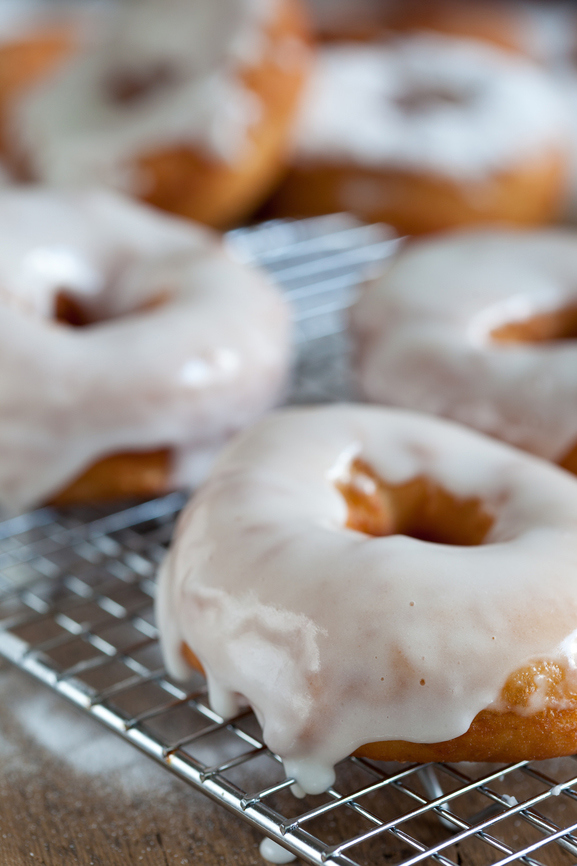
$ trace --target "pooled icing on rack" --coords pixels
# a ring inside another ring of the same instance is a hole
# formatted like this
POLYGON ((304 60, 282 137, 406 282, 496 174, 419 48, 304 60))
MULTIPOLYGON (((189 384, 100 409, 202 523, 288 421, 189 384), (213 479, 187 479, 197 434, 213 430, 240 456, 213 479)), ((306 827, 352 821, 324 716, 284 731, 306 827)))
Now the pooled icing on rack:
POLYGON ((333 766, 363 744, 385 740, 440 742, 462 735, 478 712, 488 707, 499 709, 500 694, 508 676, 534 659, 557 659, 576 677, 575 636, 577 624, 577 481, 559 469, 452 423, 399 410, 357 406, 288 409, 270 416, 237 439, 221 457, 212 476, 184 512, 160 577, 157 611, 165 657, 170 674, 184 679, 190 672, 182 654, 183 641, 193 650, 207 674, 210 701, 215 711, 227 717, 248 702, 262 724, 265 743, 283 759, 287 772, 305 792, 319 793, 334 781, 333 766), (458 498, 479 498, 495 520, 484 543, 473 548, 435 544, 400 535, 376 538, 347 528, 347 505, 336 484, 347 477, 353 459, 360 458, 388 483, 399 484, 424 475, 458 498))
POLYGON ((192 3, 187 0, 129 0, 109 20, 106 32, 91 50, 85 51, 50 78, 42 82, 14 107, 13 129, 18 149, 23 148, 36 174, 51 183, 105 183, 141 194, 145 179, 134 175, 134 161, 140 156, 170 147, 194 146, 215 159, 234 162, 248 145, 250 129, 260 119, 262 107, 255 93, 242 82, 243 72, 260 62, 267 46, 266 28, 273 18, 279 0, 224 0, 192 3))
POLYGON ((295 135, 296 162, 355 163, 372 168, 390 167, 442 175, 461 181, 481 179, 493 173, 517 167, 521 161, 564 148, 567 122, 566 109, 546 73, 527 60, 484 43, 425 33, 377 45, 341 45, 322 48, 295 135))
POLYGON ((358 346, 359 379, 363 390, 371 400, 446 416, 495 436, 553 461, 561 460, 577 441, 577 343, 565 339, 557 342, 502 344, 492 339, 492 332, 508 323, 526 321, 537 315, 577 307, 577 233, 562 228, 536 231, 487 230, 459 231, 438 239, 424 240, 404 248, 383 276, 367 287, 351 314, 351 324, 358 346))
POLYGON ((204 229, 107 192, 58 193, 22 188, 0 192, 0 508, 15 510, 30 507, 58 491, 97 459, 119 452, 171 448, 175 451, 174 483, 190 483, 207 468, 203 464, 233 432, 251 421, 274 402, 286 376, 290 317, 281 296, 261 274, 228 258, 219 242, 204 229), (94 323, 78 329, 53 321, 56 297, 63 291, 78 302, 94 323))

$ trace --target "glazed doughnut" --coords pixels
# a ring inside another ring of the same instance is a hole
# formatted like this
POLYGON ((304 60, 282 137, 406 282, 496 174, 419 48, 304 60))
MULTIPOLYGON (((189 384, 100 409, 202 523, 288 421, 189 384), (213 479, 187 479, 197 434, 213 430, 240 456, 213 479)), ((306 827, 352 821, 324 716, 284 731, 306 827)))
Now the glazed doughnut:
POLYGON ((367 221, 384 221, 409 234, 468 224, 497 222, 533 225, 552 219, 560 210, 567 167, 566 140, 566 107, 545 73, 526 59, 479 42, 430 34, 410 36, 382 45, 336 45, 323 48, 298 126, 292 169, 270 204, 271 215, 308 216, 347 209, 367 221))
POLYGON ((23 187, 0 192, 0 509, 15 512, 56 497, 58 502, 105 500, 128 495, 156 495, 197 481, 224 440, 272 406, 284 385, 288 365, 290 317, 282 297, 260 273, 232 260, 208 230, 163 214, 109 191, 59 192, 23 187))
POLYGON ((13 159, 29 177, 54 185, 101 184, 129 193, 161 208, 220 228, 241 219, 266 195, 282 170, 287 138, 308 69, 309 50, 299 0, 223 0, 194 3, 185 0, 142 0, 121 6, 94 48, 80 55, 14 104, 10 130, 13 159))
POLYGON ((356 346, 358 377, 362 392, 372 401, 433 413, 452 418, 577 472, 577 345, 571 339, 577 336, 577 234, 571 230, 553 229, 536 231, 467 231, 412 243, 400 251, 384 275, 366 288, 351 313, 351 328, 356 346))
POLYGON ((169 674, 184 679, 195 665, 206 672, 211 707, 226 719, 248 704, 256 711, 267 746, 283 759, 286 771, 307 793, 320 793, 334 781, 333 765, 353 752, 382 760, 429 760, 508 761, 566 755, 577 750, 577 583, 577 481, 557 467, 450 422, 409 412, 378 407, 336 406, 292 409, 273 414, 236 439, 221 456, 209 481, 184 511, 160 577, 157 612, 169 674))

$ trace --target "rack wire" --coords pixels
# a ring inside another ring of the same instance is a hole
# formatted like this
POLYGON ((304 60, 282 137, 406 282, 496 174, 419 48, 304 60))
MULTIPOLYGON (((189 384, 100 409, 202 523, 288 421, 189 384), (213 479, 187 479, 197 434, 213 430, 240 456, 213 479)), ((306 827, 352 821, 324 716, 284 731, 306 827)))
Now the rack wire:
MULTIPOLYGON (((555 866, 577 862, 577 763, 574 757, 545 762, 508 765, 441 764, 421 766, 378 763, 351 757, 337 767, 337 782, 325 795, 298 800, 292 794, 279 759, 265 747, 256 719, 249 711, 227 722, 210 709, 203 680, 197 676, 184 686, 169 679, 162 666, 153 616, 154 577, 185 497, 177 493, 115 512, 92 508, 65 510, 46 508, 0 523, 0 654, 93 716, 193 786, 214 799, 306 862, 339 866, 371 866, 385 862, 402 866, 433 862, 443 864, 555 866)), ((241 259, 259 263, 273 272, 294 306, 299 350, 291 402, 325 401, 353 397, 343 317, 361 277, 382 265, 399 243, 381 226, 364 226, 344 215, 299 222, 277 222, 229 233, 228 242, 241 259)))

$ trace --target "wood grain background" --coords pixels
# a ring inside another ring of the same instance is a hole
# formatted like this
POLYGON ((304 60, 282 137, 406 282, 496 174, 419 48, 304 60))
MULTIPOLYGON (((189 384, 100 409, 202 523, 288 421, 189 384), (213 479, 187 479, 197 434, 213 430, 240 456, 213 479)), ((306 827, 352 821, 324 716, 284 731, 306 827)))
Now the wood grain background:
POLYGON ((244 823, 169 774, 150 759, 52 692, 7 665, 0 665, 0 865, 5 866, 69 866, 184 866, 202 864, 263 866, 258 850, 259 836, 244 823))

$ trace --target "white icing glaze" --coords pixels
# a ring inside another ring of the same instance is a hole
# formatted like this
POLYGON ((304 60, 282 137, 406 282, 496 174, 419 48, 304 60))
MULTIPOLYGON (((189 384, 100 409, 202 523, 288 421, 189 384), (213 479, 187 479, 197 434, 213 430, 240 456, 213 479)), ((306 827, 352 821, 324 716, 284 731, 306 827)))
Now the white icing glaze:
POLYGON ((14 106, 13 131, 16 151, 23 150, 37 177, 52 184, 103 183, 139 194, 146 193, 147 178, 135 174, 134 159, 171 146, 191 145, 215 158, 234 163, 249 145, 249 131, 261 117, 263 108, 255 93, 244 84, 240 76, 249 67, 259 63, 267 47, 265 28, 276 11, 279 0, 223 0, 192 3, 188 0, 131 0, 120 7, 116 17, 111 16, 105 33, 92 49, 79 55, 57 73, 40 84, 14 106), (162 81, 147 94, 128 103, 112 98, 110 86, 119 76, 137 81, 153 80, 158 72, 162 81))
POLYGON ((561 460, 577 440, 577 343, 567 340, 542 344, 497 344, 489 333, 501 325, 577 304, 577 234, 569 230, 553 229, 536 231, 463 231, 413 243, 400 252, 384 275, 367 288, 351 314, 351 324, 358 343, 359 377, 364 394, 374 401, 416 409, 452 418, 552 460, 561 460))
POLYGON ((333 781, 333 765, 364 743, 392 739, 426 742, 444 741, 465 733, 476 714, 488 705, 498 709, 500 692, 508 676, 532 659, 560 659, 577 678, 575 631, 577 627, 577 481, 563 470, 447 421, 382 407, 337 406, 286 410, 271 415, 236 440, 221 457, 210 479, 185 510, 160 576, 157 612, 166 662, 171 675, 184 678, 190 673, 181 653, 183 640, 193 649, 208 675, 209 694, 215 710, 231 714, 246 701, 254 708, 268 746, 282 757, 288 774, 307 792, 319 793, 333 781), (425 475, 459 498, 479 497, 495 519, 486 543, 476 547, 445 546, 398 535, 375 538, 346 528, 347 506, 334 481, 345 476, 355 455, 368 462, 381 477, 394 484, 425 475))
POLYGON ((432 34, 420 34, 381 45, 342 45, 325 47, 321 52, 296 133, 296 163, 319 162, 353 163, 376 168, 389 167, 434 173, 463 181, 480 179, 550 151, 564 149, 567 120, 565 106, 545 73, 529 61, 484 43, 432 34), (406 108, 408 99, 426 97, 418 107, 406 108))
POLYGON ((206 471, 206 462, 229 435, 248 423, 275 402, 286 376, 290 317, 281 296, 260 273, 230 259, 210 232, 111 193, 96 191, 66 194, 24 187, 0 193, 0 507, 24 509, 54 493, 99 457, 118 452, 173 447, 177 452, 175 482, 193 482, 206 471), (74 328, 52 321, 55 296, 64 289, 100 322, 83 328, 74 328), (164 299, 155 309, 138 312, 149 300, 164 299))
POLYGON ((297 859, 295 855, 272 840, 268 838, 264 838, 259 846, 259 850, 262 857, 269 862, 276 864, 284 864, 293 862, 297 859))

